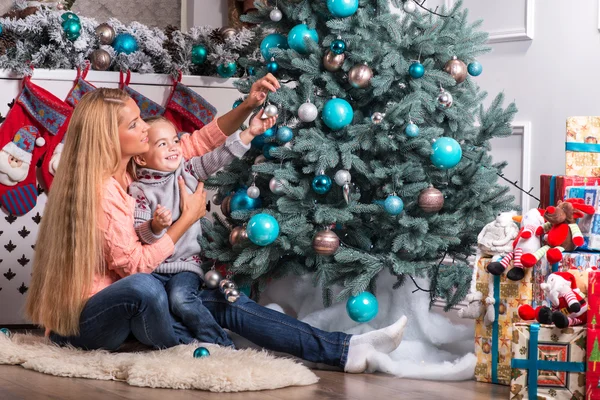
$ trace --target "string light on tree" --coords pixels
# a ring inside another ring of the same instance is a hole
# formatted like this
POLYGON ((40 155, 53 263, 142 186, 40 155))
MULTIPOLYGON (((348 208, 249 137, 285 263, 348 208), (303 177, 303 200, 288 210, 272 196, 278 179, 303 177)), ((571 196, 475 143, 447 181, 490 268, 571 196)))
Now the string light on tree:
POLYGON ((411 77, 416 79, 420 78, 424 75, 425 71, 424 67, 420 62, 416 61, 410 65, 409 69, 409 73, 411 77))

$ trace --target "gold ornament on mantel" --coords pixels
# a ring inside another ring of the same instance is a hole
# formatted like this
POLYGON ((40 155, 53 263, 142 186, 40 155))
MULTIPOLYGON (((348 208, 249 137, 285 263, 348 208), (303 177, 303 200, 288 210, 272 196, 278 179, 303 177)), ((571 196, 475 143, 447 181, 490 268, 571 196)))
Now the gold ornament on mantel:
POLYGON ((95 28, 95 33, 99 40, 100 44, 105 45, 110 45, 113 43, 115 36, 115 31, 110 25, 106 23, 102 23, 95 28))
POLYGON ((317 232, 317 233, 313 239, 312 246, 316 253, 320 255, 331 255, 336 252, 340 245, 340 240, 338 236, 333 232, 329 229, 317 232))
POLYGON ((110 54, 106 51, 102 49, 95 49, 90 55, 90 64, 94 70, 103 71, 107 70, 111 64, 111 59, 110 54))
POLYGON ((467 70, 467 65, 462 61, 460 59, 459 61, 455 55, 452 59, 445 64, 444 71, 451 75, 455 79, 456 83, 462 83, 466 79, 468 71, 467 70))

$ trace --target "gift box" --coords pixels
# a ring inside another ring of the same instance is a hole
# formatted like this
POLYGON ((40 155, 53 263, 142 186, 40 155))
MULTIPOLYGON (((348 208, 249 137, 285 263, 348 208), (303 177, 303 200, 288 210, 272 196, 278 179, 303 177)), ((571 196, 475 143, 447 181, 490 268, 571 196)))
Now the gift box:
POLYGON ((588 305, 588 319, 587 325, 588 329, 587 344, 587 360, 586 383, 586 399, 591 400, 600 400, 600 320, 600 272, 591 271, 588 277, 588 295, 587 299, 588 305))
POLYGON ((578 176, 546 175, 540 175, 540 208, 545 208, 551 205, 556 205, 557 201, 566 199, 566 191, 569 186, 589 186, 600 185, 600 177, 578 176))
POLYGON ((489 290, 491 285, 493 292, 492 296, 495 300, 494 309, 494 323, 487 326, 484 319, 485 311, 475 322, 475 353, 477 360, 475 371, 476 380, 482 382, 510 385, 511 363, 511 344, 513 323, 520 321, 517 310, 520 305, 532 303, 534 268, 527 268, 523 280, 516 282, 506 279, 506 272, 512 268, 512 263, 502 276, 495 276, 488 273, 486 267, 492 259, 488 258, 479 258, 476 262, 477 273, 476 290, 483 294, 482 300, 485 310, 485 299, 490 295, 489 290))
POLYGON ((550 325, 541 325, 537 323, 515 323, 513 327, 512 350, 512 374, 510 399, 521 400, 533 400, 544 399, 561 400, 584 399, 586 387, 586 375, 585 377, 587 328, 583 326, 577 326, 560 329, 550 325))
POLYGON ((594 116, 586 117, 568 117, 567 122, 566 149, 566 176, 600 176, 600 144, 600 117, 594 116))
POLYGON ((584 215, 584 217, 577 220, 577 223, 584 237, 584 244, 577 249, 580 250, 585 250, 596 251, 600 250, 600 186, 585 186, 581 187, 569 186, 566 190, 566 195, 570 198, 579 198, 584 199, 585 204, 593 206, 596 212, 592 215, 584 215))

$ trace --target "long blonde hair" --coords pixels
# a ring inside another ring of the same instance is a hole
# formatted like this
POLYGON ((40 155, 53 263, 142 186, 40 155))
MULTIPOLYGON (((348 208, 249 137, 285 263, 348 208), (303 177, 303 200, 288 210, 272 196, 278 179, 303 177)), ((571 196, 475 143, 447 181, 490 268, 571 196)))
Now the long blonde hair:
POLYGON ((79 318, 92 287, 95 274, 104 272, 103 242, 98 222, 101 211, 102 188, 106 179, 116 173, 121 161, 118 127, 121 109, 130 96, 118 89, 98 88, 84 96, 74 110, 67 131, 64 147, 42 220, 37 240, 32 277, 26 304, 26 312, 33 322, 64 336, 78 335, 79 331, 79 318))

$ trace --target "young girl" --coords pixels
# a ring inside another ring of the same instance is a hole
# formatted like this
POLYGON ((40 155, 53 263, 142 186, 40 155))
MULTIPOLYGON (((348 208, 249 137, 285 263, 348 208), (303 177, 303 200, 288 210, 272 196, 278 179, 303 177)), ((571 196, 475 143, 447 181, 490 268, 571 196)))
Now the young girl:
MULTIPOLYGON (((132 178, 125 172, 132 157, 148 152, 148 125, 140 119, 140 113, 136 103, 121 90, 100 88, 83 96, 72 115, 61 160, 46 207, 39 232, 26 311, 31 320, 51 331, 50 338, 58 344, 67 343, 81 348, 116 350, 131 333, 142 343, 161 349, 193 341, 193 334, 169 312, 168 301, 164 285, 150 274, 174 251, 174 245, 191 226, 205 214, 206 196, 201 182, 193 194, 188 193, 183 182, 179 180, 182 216, 167 229, 166 234, 152 245, 144 245, 138 240, 134 227, 135 200, 126 193, 132 178)), ((237 333, 256 344, 275 351, 285 352, 313 362, 339 366, 347 372, 362 372, 376 369, 378 362, 399 345, 406 322, 405 316, 389 327, 361 335, 352 336, 341 332, 325 332, 278 312, 264 308, 243 295, 234 303, 227 302, 217 290, 204 290, 199 294, 203 303, 221 327, 237 333)), ((254 109, 264 102, 268 90, 275 91, 280 85, 271 74, 255 82, 248 97, 243 104, 191 135, 182 139, 181 145, 184 158, 204 154, 222 144, 228 135, 233 134, 254 109)))
MULTIPOLYGON (((129 186, 129 193, 136 201, 136 208, 134 214, 136 230, 142 243, 151 245, 160 239, 170 225, 180 217, 178 179, 182 178, 189 193, 196 191, 199 181, 203 181, 236 158, 243 156, 249 150, 251 140, 264 132, 275 124, 276 118, 261 119, 262 111, 251 120, 249 128, 240 133, 236 133, 227 138, 225 143, 213 151, 201 156, 193 157, 187 161, 183 158, 181 144, 174 125, 163 117, 155 117, 145 120, 150 126, 148 134, 150 148, 148 152, 133 158, 137 180, 129 186)), ((198 295, 202 284, 202 270, 200 264, 201 248, 197 237, 202 234, 200 219, 193 226, 189 228, 176 245, 174 253, 155 269, 153 275, 165 285, 171 312, 180 319, 199 341, 233 347, 233 343, 227 334, 214 319, 198 295)))

